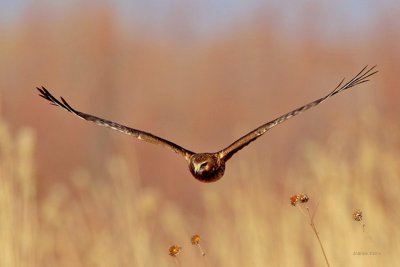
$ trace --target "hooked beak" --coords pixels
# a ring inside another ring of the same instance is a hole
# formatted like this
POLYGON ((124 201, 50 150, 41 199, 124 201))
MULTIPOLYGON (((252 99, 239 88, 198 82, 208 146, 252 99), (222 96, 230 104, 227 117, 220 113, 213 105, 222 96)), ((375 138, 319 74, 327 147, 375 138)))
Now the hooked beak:
POLYGON ((199 172, 200 168, 201 165, 199 164, 195 164, 194 167, 194 172, 197 173, 199 172))

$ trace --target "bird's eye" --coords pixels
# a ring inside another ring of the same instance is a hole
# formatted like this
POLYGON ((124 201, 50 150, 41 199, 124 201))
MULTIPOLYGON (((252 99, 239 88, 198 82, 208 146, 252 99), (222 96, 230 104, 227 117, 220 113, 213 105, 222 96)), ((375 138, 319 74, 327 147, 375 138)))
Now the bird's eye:
POLYGON ((200 168, 205 168, 207 166, 208 162, 206 160, 204 163, 203 161, 200 165, 200 168))

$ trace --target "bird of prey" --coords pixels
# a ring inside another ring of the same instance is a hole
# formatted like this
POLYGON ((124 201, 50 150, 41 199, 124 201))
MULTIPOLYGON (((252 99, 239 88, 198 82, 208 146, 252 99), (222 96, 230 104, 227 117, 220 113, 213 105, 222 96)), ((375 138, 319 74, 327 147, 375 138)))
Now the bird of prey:
POLYGON ((140 140, 163 146, 170 149, 184 157, 188 163, 191 174, 198 180, 202 182, 214 182, 220 179, 224 174, 226 162, 237 152, 261 136, 266 132, 275 126, 284 122, 290 118, 322 103, 331 97, 345 90, 370 80, 368 78, 376 73, 375 66, 369 68, 366 66, 352 79, 345 83, 343 79, 335 89, 325 96, 289 112, 271 121, 266 123, 251 131, 220 151, 213 153, 196 153, 186 149, 172 142, 147 132, 128 127, 112 121, 107 120, 88 114, 78 111, 68 104, 62 97, 58 101, 48 90, 42 86, 41 88, 37 87, 40 93, 40 96, 49 101, 53 105, 61 107, 82 119, 93 122, 99 125, 113 129, 132 136, 140 140))

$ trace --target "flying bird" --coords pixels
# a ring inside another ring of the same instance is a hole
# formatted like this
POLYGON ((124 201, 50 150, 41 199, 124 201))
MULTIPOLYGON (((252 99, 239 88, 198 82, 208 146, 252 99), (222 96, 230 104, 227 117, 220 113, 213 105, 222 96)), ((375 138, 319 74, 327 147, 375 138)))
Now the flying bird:
POLYGON ((243 136, 225 148, 215 153, 196 153, 186 149, 172 142, 147 132, 128 127, 112 121, 78 111, 68 104, 66 100, 61 97, 58 101, 45 87, 37 88, 40 93, 39 95, 50 102, 50 104, 61 107, 82 119, 93 122, 99 125, 113 129, 132 136, 140 140, 163 146, 170 149, 184 157, 188 164, 191 174, 198 180, 202 182, 214 182, 220 179, 223 175, 225 171, 225 163, 237 152, 254 141, 272 128, 301 113, 324 102, 329 98, 345 90, 370 80, 368 78, 376 73, 375 66, 369 68, 366 66, 353 78, 344 84, 344 78, 335 89, 325 96, 289 112, 273 120, 262 125, 243 136))

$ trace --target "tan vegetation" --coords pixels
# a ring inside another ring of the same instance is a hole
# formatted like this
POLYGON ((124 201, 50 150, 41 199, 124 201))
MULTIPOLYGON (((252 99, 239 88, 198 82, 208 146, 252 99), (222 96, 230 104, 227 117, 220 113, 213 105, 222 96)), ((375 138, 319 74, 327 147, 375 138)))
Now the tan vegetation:
MULTIPOLYGON (((324 257, 308 223, 289 203, 288 196, 297 192, 308 193, 310 210, 317 210, 314 220, 331 266, 399 266, 400 236, 399 190, 400 186, 399 75, 398 29, 384 18, 366 33, 330 42, 320 40, 307 30, 293 38, 282 35, 274 22, 277 18, 260 16, 242 25, 234 25, 222 35, 200 41, 174 37, 173 33, 154 37, 138 26, 128 30, 119 25, 115 14, 104 8, 94 8, 87 12, 72 9, 61 16, 44 14, 42 9, 28 9, 20 24, 1 28, 0 77, 0 267, 27 266, 134 266, 176 266, 167 249, 174 244, 180 244, 179 263, 182 267, 243 266, 324 266, 324 257), (380 73, 368 83, 344 93, 328 103, 281 126, 242 151, 240 157, 232 158, 223 179, 212 185, 201 184, 191 177, 183 160, 171 152, 89 124, 47 104, 36 95, 35 86, 45 85, 56 95, 62 95, 78 109, 158 134, 195 151, 213 151, 221 148, 262 123, 328 92, 345 76, 349 77, 366 64, 378 64, 380 73), (190 239, 196 232, 201 236, 202 254, 190 239), (362 210, 362 221, 354 221, 354 210, 362 210)), ((316 23, 305 13, 304 26, 316 23)))
MULTIPOLYGON (((184 212, 179 204, 168 201, 155 189, 146 188, 140 184, 138 174, 128 172, 125 159, 114 157, 107 161, 107 181, 98 181, 85 170, 78 171, 66 182, 59 181, 50 189, 48 194, 39 199, 37 189, 37 176, 32 155, 35 138, 32 130, 19 130, 13 137, 4 121, 1 125, 1 156, 0 229, 3 246, 0 259, 2 266, 163 266, 174 265, 169 260, 167 250, 169 243, 177 240, 184 245, 183 252, 179 255, 182 266, 204 266, 201 256, 190 244, 190 234, 195 229, 202 229, 203 242, 208 252, 206 256, 211 266, 264 266, 268 265, 291 266, 322 265, 323 259, 307 225, 290 206, 286 196, 294 187, 311 192, 314 205, 318 203, 319 207, 314 219, 318 224, 318 229, 332 266, 384 266, 399 263, 396 255, 400 247, 397 209, 400 204, 398 197, 399 175, 398 150, 383 148, 379 143, 378 133, 362 134, 356 142, 345 137, 342 132, 333 134, 327 147, 312 141, 303 147, 305 156, 300 163, 289 166, 290 174, 282 178, 280 191, 276 186, 267 186, 274 177, 271 173, 261 174, 254 166, 243 164, 234 168, 238 178, 217 189, 204 190, 199 200, 204 210, 204 215, 184 212), (367 229, 362 230, 352 217, 353 207, 362 207, 367 229), (345 151, 350 144, 354 148, 351 155, 345 151), (354 253, 374 253, 377 255, 354 255, 354 253), (334 141, 341 134, 340 142, 334 141)), ((399 130, 392 137, 399 136, 399 130)))

